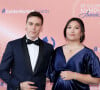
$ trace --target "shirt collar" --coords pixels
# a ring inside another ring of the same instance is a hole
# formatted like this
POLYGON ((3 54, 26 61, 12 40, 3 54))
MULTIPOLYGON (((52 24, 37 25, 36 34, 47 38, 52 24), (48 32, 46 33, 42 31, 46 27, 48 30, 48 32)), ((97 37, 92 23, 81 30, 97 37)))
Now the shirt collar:
MULTIPOLYGON (((33 40, 31 41, 35 41, 39 39, 39 37, 37 37, 33 40)), ((26 38, 29 39, 30 39, 27 34, 26 33, 26 38)))

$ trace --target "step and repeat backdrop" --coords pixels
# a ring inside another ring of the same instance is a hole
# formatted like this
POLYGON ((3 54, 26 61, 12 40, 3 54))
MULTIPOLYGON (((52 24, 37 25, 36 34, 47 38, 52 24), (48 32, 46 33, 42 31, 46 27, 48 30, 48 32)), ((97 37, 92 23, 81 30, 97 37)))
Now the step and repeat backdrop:
MULTIPOLYGON (((0 0, 0 62, 7 43, 12 40, 22 37, 25 35, 25 31, 26 17, 29 12, 34 11, 38 11, 42 13, 44 17, 44 21, 43 30, 40 35, 40 38, 44 40, 49 43, 51 43, 54 47, 55 48, 64 44, 65 44, 65 40, 63 35, 63 31, 66 23, 70 18, 74 17, 78 17, 82 19, 84 21, 86 32, 85 31, 86 37, 84 43, 85 45, 94 50, 94 51, 98 56, 100 59, 100 0, 0 0)), ((0 82, 0 90, 6 90, 6 85, 1 79, 0 82)), ((94 85, 90 85, 91 90, 100 90, 100 86, 94 85)), ((47 84, 46 90, 51 90, 52 85, 51 84, 47 84)))

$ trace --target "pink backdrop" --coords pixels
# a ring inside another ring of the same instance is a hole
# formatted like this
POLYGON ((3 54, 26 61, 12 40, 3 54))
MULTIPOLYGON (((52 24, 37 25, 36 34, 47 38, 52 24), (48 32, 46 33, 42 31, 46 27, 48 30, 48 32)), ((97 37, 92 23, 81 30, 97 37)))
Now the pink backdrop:
MULTIPOLYGON (((49 41, 48 42, 52 44, 54 44, 52 38, 51 40, 51 36, 54 40, 55 42, 55 48, 59 46, 64 44, 65 42, 63 35, 63 30, 66 23, 68 19, 69 19, 72 17, 79 17, 84 21, 86 30, 86 39, 84 43, 86 45, 95 51, 95 52, 98 56, 100 59, 100 40, 99 36, 100 32, 100 0, 9 0, 0 0, 0 60, 1 58, 5 48, 8 41, 22 37, 25 33, 25 23, 26 17, 29 11, 35 10, 39 11, 43 14, 44 18, 44 28, 40 35, 40 36, 42 39, 46 37, 47 37, 49 41)), ((0 90, 6 90, 6 85, 1 79, 0 84, 0 90)), ((100 90, 100 86, 91 86, 91 90, 100 90)), ((51 87, 50 84, 47 84, 47 90, 51 90, 50 87, 51 87)))

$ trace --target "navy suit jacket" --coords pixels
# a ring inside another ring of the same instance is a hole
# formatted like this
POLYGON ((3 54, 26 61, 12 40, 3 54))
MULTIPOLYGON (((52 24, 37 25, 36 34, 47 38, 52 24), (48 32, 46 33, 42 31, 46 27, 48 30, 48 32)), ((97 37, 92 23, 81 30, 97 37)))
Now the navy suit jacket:
POLYGON ((45 90, 45 86, 46 74, 47 68, 50 61, 50 58, 53 52, 53 48, 52 45, 48 44, 40 39, 39 40, 40 44, 39 49, 39 53, 37 62, 35 68, 34 73, 32 70, 30 59, 28 52, 28 49, 27 48, 25 36, 24 37, 13 41, 11 41, 8 43, 3 56, 1 61, 0 68, 0 78, 2 78, 7 84, 7 90, 17 90, 18 86, 19 88, 20 83, 26 81, 30 81, 35 82, 35 84, 38 88, 38 90, 45 90))

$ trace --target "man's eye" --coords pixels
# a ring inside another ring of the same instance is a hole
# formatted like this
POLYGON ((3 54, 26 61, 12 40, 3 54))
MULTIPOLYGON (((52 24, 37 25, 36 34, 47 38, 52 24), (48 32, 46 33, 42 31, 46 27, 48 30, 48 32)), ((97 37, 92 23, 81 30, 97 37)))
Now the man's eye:
POLYGON ((40 26, 40 24, 36 24, 36 26, 40 26))

